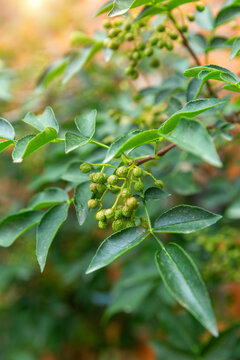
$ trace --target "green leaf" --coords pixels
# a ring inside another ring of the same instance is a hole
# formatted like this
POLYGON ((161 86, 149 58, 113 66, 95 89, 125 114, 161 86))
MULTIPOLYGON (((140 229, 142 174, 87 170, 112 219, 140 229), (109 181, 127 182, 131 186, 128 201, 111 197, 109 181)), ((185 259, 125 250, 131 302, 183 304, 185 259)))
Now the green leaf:
POLYGON ((149 0, 115 0, 113 4, 113 7, 108 16, 111 17, 122 15, 132 8, 134 8, 151 3, 151 1, 149 0))
POLYGON ((180 118, 184 117, 191 118, 196 116, 207 110, 208 110, 225 102, 226 100, 222 99, 218 99, 213 98, 209 99, 201 99, 193 100, 189 102, 180 110, 171 116, 159 129, 162 135, 163 134, 167 134, 174 130, 174 129, 177 125, 180 119, 180 118))
POLYGON ((167 360, 196 360, 196 357, 187 353, 180 351, 180 350, 173 347, 165 341, 164 342, 157 341, 159 342, 154 342, 152 345, 157 355, 157 359, 160 360, 162 359, 167 360))
POLYGON ((42 217, 42 213, 41 213, 37 211, 22 211, 22 212, 15 214, 9 216, 3 219, 0 223, 0 246, 7 247, 9 247, 15 240, 29 229, 36 225, 40 221, 42 217))
POLYGON ((193 195, 197 193, 201 192, 201 187, 194 181, 193 174, 191 171, 183 172, 184 171, 179 171, 177 172, 172 174, 168 179, 168 184, 173 191, 178 194, 186 196, 193 195))
POLYGON ((166 12, 166 7, 164 6, 158 5, 156 6, 148 6, 144 7, 144 8, 137 17, 134 21, 134 23, 138 22, 140 20, 149 16, 150 17, 155 16, 153 15, 158 15, 166 12))
POLYGON ((215 27, 217 27, 231 20, 240 15, 240 6, 236 5, 230 5, 230 6, 223 8, 218 14, 215 21, 215 27))
POLYGON ((35 209, 33 210, 38 210, 55 205, 65 202, 67 202, 69 198, 67 192, 64 190, 60 188, 54 187, 46 189, 45 190, 37 194, 33 197, 29 203, 28 208, 35 209))
POLYGON ((224 85, 222 88, 227 90, 235 92, 240 93, 240 85, 224 85))
POLYGON ((4 150, 10 146, 15 144, 16 143, 12 140, 6 140, 1 142, 0 143, 0 152, 4 151, 4 150))
POLYGON ((208 132, 199 121, 194 120, 190 119, 181 118, 173 132, 169 135, 163 135, 166 139, 180 147, 181 149, 191 153, 199 157, 205 161, 215 166, 220 167, 222 166, 221 160, 220 160, 215 148, 213 141, 208 132))
POLYGON ((204 36, 200 34, 190 34, 189 39, 189 43, 193 50, 197 53, 204 53, 206 51, 207 47, 207 42, 204 36))
POLYGON ((225 212, 225 216, 231 219, 239 219, 240 217, 240 198, 238 197, 237 197, 230 206, 228 206, 225 212))
POLYGON ((52 242, 60 228, 67 218, 68 214, 69 204, 60 204, 62 205, 57 205, 52 208, 45 213, 40 222, 37 229, 37 238, 36 253, 39 264, 42 272, 43 272, 46 262, 47 255, 52 242))
POLYGON ((14 149, 12 154, 13 162, 18 163, 22 162, 24 158, 25 158, 43 146, 49 143, 53 140, 57 138, 57 131, 53 128, 48 127, 50 128, 45 128, 45 130, 35 136, 31 135, 25 137, 17 141, 17 142, 14 149))
POLYGON ((193 78, 189 83, 188 85, 187 92, 187 100, 188 102, 197 98, 201 90, 202 85, 202 81, 201 80, 197 78, 193 78))
POLYGON ((80 169, 81 162, 72 162, 67 168, 61 176, 61 179, 66 181, 75 183, 79 184, 85 182, 89 180, 89 176, 81 172, 80 169))
POLYGON ((79 134, 75 132, 69 131, 68 130, 65 134, 65 152, 68 153, 87 144, 88 144, 89 140, 85 137, 84 137, 79 134))
POLYGON ((155 260, 164 283, 168 290, 179 303, 184 307, 206 328, 215 336, 218 336, 218 333, 210 299, 207 290, 199 272, 189 255, 178 245, 174 243, 170 243, 166 247, 157 252, 155 256, 155 260))
POLYGON ((104 240, 98 249, 88 268, 86 272, 88 274, 99 269, 108 265, 121 256, 127 252, 141 243, 145 239, 147 234, 145 229, 138 227, 131 227, 115 233, 104 240))
POLYGON ((96 54, 98 52, 103 48, 103 44, 100 42, 95 42, 94 44, 83 48, 77 53, 73 55, 72 60, 71 58, 66 68, 64 77, 62 83, 65 84, 87 64, 96 54))
POLYGON ((177 7, 183 4, 198 1, 196 0, 170 0, 167 5, 169 10, 172 10, 177 7))
POLYGON ((162 200, 170 196, 171 195, 161 189, 157 187, 151 187, 147 189, 144 194, 144 197, 146 201, 153 200, 162 200))
POLYGON ((153 130, 149 130, 143 131, 139 130, 135 130, 118 138, 113 142, 108 150, 106 157, 104 161, 106 163, 113 159, 114 157, 117 158, 121 156, 124 152, 128 151, 145 144, 154 142, 160 139, 161 135, 158 130, 154 129, 153 130))
POLYGON ((36 115, 30 112, 24 117, 23 121, 28 124, 40 131, 42 132, 45 128, 54 128, 58 134, 59 130, 59 126, 54 113, 51 107, 46 107, 46 108, 42 114, 38 115, 36 115))
POLYGON ((154 225, 154 231, 160 233, 190 233, 198 231, 203 229, 209 226, 214 224, 222 218, 221 216, 210 212, 201 208, 193 206, 185 205, 179 205, 163 213, 156 221, 154 225))
POLYGON ((201 73, 205 72, 204 75, 204 81, 211 79, 222 81, 221 75, 225 73, 231 75, 233 79, 234 78, 236 82, 239 82, 240 80, 237 75, 234 74, 234 73, 227 69, 216 65, 203 65, 205 66, 200 66, 194 67, 185 71, 184 72, 184 76, 189 77, 198 77, 202 79, 201 73), (205 79, 205 75, 209 75, 206 77, 205 79))
POLYGON ((36 87, 37 91, 41 91, 42 89, 46 87, 57 77, 63 73, 66 67, 69 60, 69 55, 67 55, 63 57, 54 62, 49 66, 47 68, 40 77, 37 82, 37 86, 36 87))
POLYGON ((94 38, 93 38, 89 36, 85 33, 81 31, 77 30, 77 31, 72 32, 71 37, 71 44, 75 46, 86 46, 94 44, 95 42, 94 38))
POLYGON ((203 12, 196 11, 195 15, 195 19, 198 25, 203 28, 210 31, 214 28, 214 25, 215 23, 211 8, 208 6, 206 6, 203 12))
POLYGON ((15 136, 15 132, 13 127, 6 119, 2 118, 0 118, 0 138, 11 140, 14 140, 15 136))
POLYGON ((96 123, 97 112, 96 110, 92 110, 90 113, 82 115, 80 115, 75 118, 75 122, 78 129, 81 135, 89 139, 90 140, 92 139, 95 133, 96 123))
POLYGON ((106 2, 98 11, 95 16, 98 16, 104 13, 111 11, 112 7, 113 9, 113 4, 114 0, 109 0, 111 1, 106 2))
POLYGON ((90 199, 92 194, 90 190, 89 191, 89 186, 90 182, 88 181, 86 182, 78 185, 75 190, 74 197, 74 204, 78 221, 80 226, 83 225, 87 217, 88 211, 88 207, 87 203, 89 199, 90 199))
POLYGON ((230 59, 232 59, 236 56, 240 54, 240 37, 239 37, 237 38, 236 38, 233 44, 231 54, 230 59))

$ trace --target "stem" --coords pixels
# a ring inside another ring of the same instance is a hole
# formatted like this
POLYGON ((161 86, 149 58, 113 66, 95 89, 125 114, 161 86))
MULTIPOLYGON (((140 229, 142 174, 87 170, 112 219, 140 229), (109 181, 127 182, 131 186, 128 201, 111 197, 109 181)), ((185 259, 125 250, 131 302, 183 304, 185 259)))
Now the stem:
MULTIPOLYGON (((164 155, 169 151, 176 146, 175 144, 171 144, 167 146, 157 152, 157 156, 160 157, 164 155)), ((145 163, 145 162, 149 162, 148 161, 156 159, 155 154, 154 154, 152 155, 151 155, 137 161, 136 164, 138 166, 145 163)))
POLYGON ((160 239, 156 236, 156 235, 152 230, 151 234, 163 250, 164 249, 166 248, 164 246, 160 239))
POLYGON ((100 146, 104 148, 109 149, 109 146, 100 142, 94 140, 90 140, 89 143, 90 143, 100 146))

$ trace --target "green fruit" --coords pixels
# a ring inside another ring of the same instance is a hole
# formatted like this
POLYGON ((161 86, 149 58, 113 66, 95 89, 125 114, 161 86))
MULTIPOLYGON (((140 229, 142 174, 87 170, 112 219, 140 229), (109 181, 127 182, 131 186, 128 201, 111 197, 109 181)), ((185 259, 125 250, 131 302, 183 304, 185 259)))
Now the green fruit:
POLYGON ((99 221, 106 221, 106 218, 104 210, 101 210, 97 212, 95 216, 96 220, 99 221))
POLYGON ((181 30, 184 34, 185 33, 189 30, 188 29, 187 25, 182 25, 181 30))
POLYGON ((172 51, 173 49, 173 43, 169 41, 166 41, 165 45, 167 49, 167 50, 172 51))
POLYGON ((126 204, 129 208, 129 209, 134 210, 138 207, 138 202, 136 198, 135 197, 131 197, 127 199, 126 204))
POLYGON ((125 226, 126 228, 130 227, 134 227, 135 226, 135 222, 131 220, 127 220, 129 221, 126 221, 125 226))
POLYGON ((110 192, 114 194, 115 194, 119 193, 120 189, 112 186, 110 186, 109 189, 110 192))
POLYGON ((92 183, 89 188, 91 192, 96 193, 97 192, 97 188, 98 184, 94 183, 92 183))
POLYGON ((126 206, 123 206, 122 210, 122 214, 123 216, 128 218, 131 217, 132 213, 132 211, 129 207, 125 205, 126 206))
POLYGON ((142 192, 144 189, 144 183, 143 185, 142 181, 139 180, 139 181, 135 183, 134 188, 134 190, 138 192, 142 192))
POLYGON ((98 194, 101 195, 105 192, 106 188, 107 188, 106 185, 102 184, 96 184, 96 189, 98 194))
POLYGON ((116 175, 112 175, 108 177, 107 181, 109 185, 117 185, 119 180, 117 176, 116 175))
POLYGON ((121 219, 123 217, 122 210, 123 209, 116 209, 115 212, 115 219, 121 219))
POLYGON ((131 75, 130 75, 133 80, 136 80, 139 76, 139 75, 138 71, 134 70, 131 75))
POLYGON ((158 40, 157 47, 160 49, 164 48, 165 44, 165 41, 161 40, 159 42, 158 40))
POLYGON ((132 54, 131 59, 134 60, 139 60, 141 57, 138 51, 134 51, 132 54))
POLYGON ((140 51, 144 50, 146 47, 146 46, 145 42, 141 41, 136 44, 136 49, 140 51))
POLYGON ((173 32, 169 33, 169 37, 173 40, 176 40, 178 38, 178 34, 176 32, 173 32))
POLYGON ((108 220, 110 220, 114 218, 115 214, 115 213, 114 209, 110 208, 111 209, 106 209, 104 212, 105 215, 108 220))
POLYGON ((119 44, 117 40, 111 40, 109 43, 109 48, 112 50, 117 50, 119 48, 119 44))
POLYGON ((81 172, 85 173, 89 173, 92 169, 92 166, 91 165, 87 163, 84 163, 80 165, 80 168, 81 172))
POLYGON ((155 68, 159 67, 160 63, 160 62, 157 58, 153 58, 150 63, 150 66, 154 68, 155 68))
POLYGON ((106 182, 108 178, 107 174, 103 174, 105 173, 98 172, 97 174, 96 172, 93 178, 93 182, 97 183, 98 184, 102 184, 106 183, 106 182))
POLYGON ((200 3, 196 4, 196 7, 197 11, 201 12, 205 10, 205 5, 203 3, 200 3))
POLYGON ((107 29, 111 28, 112 26, 111 22, 109 20, 105 19, 104 21, 103 19, 103 27, 107 29))
POLYGON ((134 73, 134 69, 130 66, 126 68, 124 72, 126 73, 124 74, 128 76, 132 75, 133 71, 134 73))
POLYGON ((194 21, 195 19, 195 18, 194 14, 188 14, 187 17, 190 22, 194 21))
POLYGON ((153 48, 146 48, 144 52, 144 56, 145 56, 149 57, 153 55, 154 51, 153 48))
POLYGON ((118 231, 122 230, 125 226, 125 222, 124 221, 119 219, 120 220, 117 220, 113 221, 112 226, 113 231, 118 231))
POLYGON ((114 109, 109 109, 108 111, 108 115, 111 117, 113 117, 117 112, 118 114, 118 110, 114 109))
POLYGON ((98 227, 101 229, 106 229, 108 226, 107 222, 101 221, 98 222, 98 227))
POLYGON ((157 31, 160 32, 164 32, 165 30, 165 26, 163 24, 159 24, 157 27, 157 31))
POLYGON ((131 192, 130 189, 125 189, 127 188, 123 189, 122 194, 121 194, 123 198, 127 198, 131 196, 131 192))
POLYGON ((160 180, 156 180, 158 181, 155 181, 154 185, 158 187, 163 188, 164 186, 163 182, 160 180))
POLYGON ((131 42, 134 38, 133 34, 129 33, 127 33, 125 37, 126 40, 130 42, 130 40, 131 42))
POLYGON ((90 199, 88 202, 88 207, 91 209, 95 209, 98 205, 98 201, 95 199, 90 199))
POLYGON ((125 178, 127 176, 128 172, 128 167, 124 166, 119 167, 116 171, 116 175, 121 178, 125 178))
POLYGON ((135 167, 133 170, 133 176, 139 178, 140 176, 141 178, 143 174, 143 170, 139 167, 135 167))
POLYGON ((122 18, 118 18, 113 21, 113 25, 117 27, 122 25, 123 23, 123 19, 122 18))
POLYGON ((98 173, 94 172, 90 174, 89 177, 90 181, 94 183, 96 182, 96 178, 98 173))
POLYGON ((128 31, 131 29, 131 24, 130 23, 126 23, 123 28, 123 30, 128 31))
POLYGON ((152 37, 150 40, 150 44, 153 46, 157 44, 159 40, 160 39, 156 36, 152 37))
POLYGON ((109 30, 108 35, 110 38, 114 38, 114 37, 118 36, 118 35, 121 31, 121 30, 117 28, 113 28, 109 30))

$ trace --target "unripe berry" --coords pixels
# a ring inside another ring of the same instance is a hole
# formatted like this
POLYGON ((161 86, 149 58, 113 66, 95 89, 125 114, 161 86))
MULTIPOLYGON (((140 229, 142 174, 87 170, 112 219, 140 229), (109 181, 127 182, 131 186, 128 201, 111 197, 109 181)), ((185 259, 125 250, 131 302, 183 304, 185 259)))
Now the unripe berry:
POLYGON ((119 180, 117 176, 116 175, 112 175, 108 177, 107 181, 109 185, 117 185, 119 180))
POLYGON ((131 210, 133 210, 137 208, 138 206, 138 202, 136 198, 135 197, 131 197, 127 199, 126 204, 131 210))
POLYGON ((126 188, 122 190, 122 194, 121 194, 123 198, 127 198, 131 196, 131 192, 130 189, 126 189, 126 188))
POLYGON ((135 167, 133 170, 133 176, 139 178, 140 176, 141 178, 143 174, 143 170, 139 167, 135 167))
POLYGON ((122 230, 125 226, 125 222, 124 221, 119 219, 120 220, 117 220, 113 221, 112 226, 113 231, 118 231, 122 230))
POLYGON ((202 3, 197 3, 196 6, 197 11, 201 12, 205 10, 205 5, 202 3))
POLYGON ((98 227, 101 229, 106 229, 108 225, 107 222, 101 221, 98 222, 98 227))
POLYGON ((109 48, 112 50, 117 50, 119 48, 119 44, 117 40, 111 40, 109 43, 109 48))
POLYGON ((130 75, 133 80, 136 80, 137 79, 139 75, 138 71, 134 70, 133 71, 131 75, 130 75))
POLYGON ((141 51, 145 49, 146 47, 146 46, 145 42, 141 41, 136 44, 136 49, 141 51))
POLYGON ((98 205, 98 201, 95 199, 90 199, 88 202, 88 207, 91 209, 95 209, 98 205))
POLYGON ((181 30, 184 34, 185 33, 189 30, 188 29, 187 25, 182 25, 181 30))
POLYGON ((115 214, 115 213, 114 209, 110 208, 111 209, 106 209, 104 212, 105 215, 108 220, 110 220, 114 218, 115 214))
POLYGON ((94 178, 94 182, 95 182, 99 184, 104 184, 107 180, 108 177, 107 174, 106 174, 99 172, 97 174, 96 172, 94 178))
POLYGON ((127 33, 125 37, 126 40, 130 42, 130 40, 131 42, 134 38, 133 34, 129 33, 127 33))
POLYGON ((134 227, 135 226, 135 222, 131 220, 127 220, 125 224, 126 229, 127 228, 130 227, 134 227))
POLYGON ((138 51, 134 51, 132 54, 131 59, 135 60, 139 60, 141 57, 138 51))
POLYGON ((105 19, 104 21, 103 19, 103 27, 107 29, 111 28, 112 26, 111 22, 109 20, 105 19))
POLYGON ((154 68, 155 68, 159 67, 160 63, 160 62, 157 58, 153 58, 150 63, 150 66, 154 68))
POLYGON ((106 185, 102 184, 96 184, 96 189, 98 194, 101 195, 103 194, 106 189, 106 185))
POLYGON ((128 167, 124 166, 119 167, 116 171, 116 175, 121 178, 125 178, 127 176, 128 172, 128 167))
POLYGON ((97 192, 97 188, 98 184, 94 183, 90 184, 90 187, 89 188, 91 192, 96 193, 97 192))
POLYGON ((190 22, 192 22, 196 19, 195 18, 194 14, 188 14, 187 17, 190 22))
POLYGON ((142 192, 144 189, 144 183, 143 185, 142 181, 139 180, 139 181, 135 183, 134 188, 134 190, 138 192, 142 192))
POLYGON ((160 32, 164 32, 165 30, 165 26, 163 24, 159 24, 157 27, 157 31, 160 32))
POLYGON ((80 168, 81 172, 85 173, 89 173, 92 169, 92 166, 91 165, 87 163, 84 163, 80 165, 80 168))
POLYGON ((153 55, 154 51, 153 48, 146 48, 144 52, 144 56, 145 56, 149 57, 153 55))
POLYGON ((123 217, 122 210, 123 209, 116 209, 115 212, 115 216, 114 214, 115 219, 121 219, 123 217))
POLYGON ((130 66, 126 68, 124 72, 126 73, 124 74, 128 76, 132 75, 133 71, 134 73, 134 69, 130 66))
POLYGON ((123 28, 123 30, 128 31, 131 29, 131 24, 130 23, 126 23, 123 28))
POLYGON ((157 44, 159 40, 160 39, 156 36, 152 37, 150 40, 150 44, 153 46, 157 44))
POLYGON ((172 51, 173 49, 173 43, 169 41, 166 41, 165 46, 167 49, 167 50, 172 51))
POLYGON ((108 35, 110 38, 114 38, 115 37, 119 35, 117 34, 119 34, 121 30, 117 28, 113 28, 109 30, 108 35))
POLYGON ((155 181, 154 185, 157 187, 162 188, 164 187, 164 183, 160 180, 156 180, 158 181, 155 181))
POLYGON ((169 33, 169 36, 172 40, 176 40, 178 37, 177 33, 173 31, 169 33))
POLYGON ((122 214, 123 216, 128 218, 131 217, 132 213, 132 211, 129 207, 125 205, 126 206, 123 206, 122 210, 122 214))
POLYGON ((117 27, 122 25, 123 23, 123 19, 122 18, 118 18, 113 21, 113 25, 117 27))
POLYGON ((94 172, 90 174, 89 177, 89 178, 91 182, 95 183, 96 181, 95 182, 98 173, 94 172))
POLYGON ((106 218, 104 210, 101 210, 97 212, 95 216, 96 220, 99 221, 105 221, 106 219, 106 218))

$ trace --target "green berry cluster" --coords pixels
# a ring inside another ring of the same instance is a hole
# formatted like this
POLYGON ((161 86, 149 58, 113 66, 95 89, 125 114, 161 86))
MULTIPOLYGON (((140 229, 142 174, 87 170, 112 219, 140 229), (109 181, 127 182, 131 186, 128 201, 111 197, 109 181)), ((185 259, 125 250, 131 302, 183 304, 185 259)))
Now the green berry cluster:
MULTIPOLYGON (((131 227, 135 225, 135 211, 138 207, 138 201, 132 192, 142 193, 144 189, 144 185, 141 178, 143 177, 144 173, 143 169, 133 164, 129 166, 123 165, 115 169, 114 174, 108 176, 104 171, 105 165, 100 172, 91 172, 88 179, 91 181, 90 190, 92 193, 92 197, 88 202, 88 207, 91 209, 97 209, 95 217, 98 222, 99 229, 106 229, 111 222, 113 231, 118 231, 128 227, 131 227), (103 198, 108 192, 116 194, 116 200, 111 208, 103 209, 103 198)), ((91 164, 85 163, 80 166, 81 171, 84 173, 90 172, 92 168, 91 164)))

